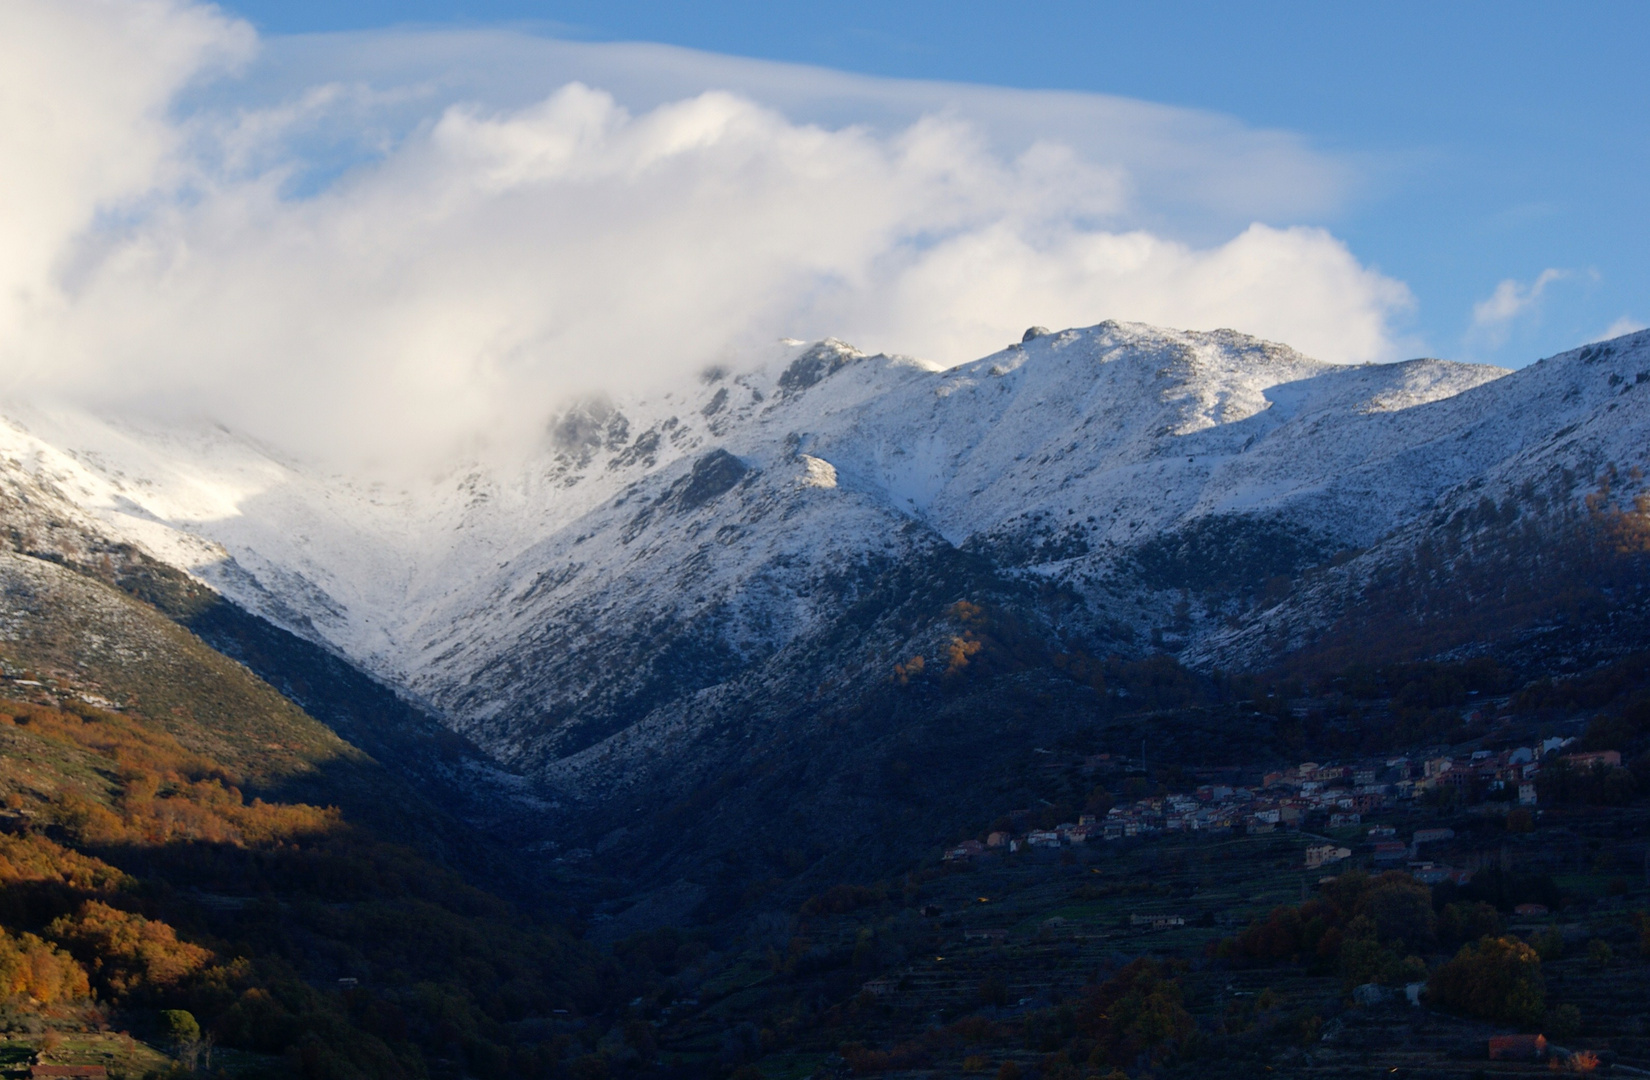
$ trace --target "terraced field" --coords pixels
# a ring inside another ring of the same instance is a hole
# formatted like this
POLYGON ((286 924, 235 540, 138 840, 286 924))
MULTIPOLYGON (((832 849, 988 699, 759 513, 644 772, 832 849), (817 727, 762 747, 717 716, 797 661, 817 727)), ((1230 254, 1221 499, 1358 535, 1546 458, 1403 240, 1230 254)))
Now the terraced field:
MULTIPOLYGON (((855 1045, 890 1053, 890 1067, 872 1070, 893 1078, 995 1074, 1011 1061, 1026 1075, 1059 1076, 1063 1068, 1038 1043, 1038 1030, 1058 1028, 1094 987, 1138 957, 1173 963, 1184 1002, 1202 1034, 1165 1072, 1170 1075, 1220 1076, 1550 1076, 1551 1063, 1488 1061, 1487 1039, 1516 1029, 1451 1016, 1408 1003, 1400 986, 1382 1003, 1357 1005, 1339 973, 1311 974, 1299 965, 1245 967, 1211 959, 1212 945, 1283 904, 1295 904, 1315 892, 1321 872, 1303 869, 1309 835, 1280 833, 1267 836, 1181 837, 1081 845, 1053 852, 988 855, 971 864, 935 866, 889 886, 887 899, 838 914, 800 916, 748 941, 688 1003, 675 1004, 659 1019, 659 1043, 664 1059, 682 1064, 754 1057, 768 1079, 849 1073, 855 1045), (1184 923, 1155 930, 1135 917, 1176 916, 1184 923)), ((1545 965, 1549 1001, 1578 1006, 1583 1024, 1561 1041, 1571 1050, 1589 1049, 1626 1070, 1647 1060, 1650 970, 1639 955, 1633 909, 1644 904, 1643 886, 1630 896, 1610 896, 1606 878, 1582 871, 1562 881, 1575 902, 1560 915, 1511 927, 1529 937, 1556 924, 1565 941, 1564 954, 1545 965), (1609 942, 1612 959, 1589 959, 1588 942, 1609 942)), ((1554 833, 1571 843, 1550 853, 1540 837, 1524 839, 1517 858, 1574 860, 1567 847, 1621 831, 1614 814, 1570 815, 1554 833)))

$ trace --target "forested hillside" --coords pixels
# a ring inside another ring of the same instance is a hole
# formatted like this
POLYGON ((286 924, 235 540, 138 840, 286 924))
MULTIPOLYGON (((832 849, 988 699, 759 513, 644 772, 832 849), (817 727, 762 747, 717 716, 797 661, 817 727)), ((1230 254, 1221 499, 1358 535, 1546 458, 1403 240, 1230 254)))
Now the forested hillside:
MULTIPOLYGON (((342 1077, 545 1075, 569 1053, 568 1017, 607 1009, 623 988, 619 968, 573 937, 553 901, 528 910, 468 884, 485 859, 447 859, 455 849, 485 849, 489 842, 258 680, 141 601, 57 564, 0 554, 0 588, 7 610, 0 649, 0 797, 5 805, 0 848, 0 966, 8 1027, 73 1058, 78 1033, 119 1028, 201 1065, 208 1050, 246 1075, 342 1077)), ((154 1063, 136 1047, 115 1041, 117 1071, 154 1063)))

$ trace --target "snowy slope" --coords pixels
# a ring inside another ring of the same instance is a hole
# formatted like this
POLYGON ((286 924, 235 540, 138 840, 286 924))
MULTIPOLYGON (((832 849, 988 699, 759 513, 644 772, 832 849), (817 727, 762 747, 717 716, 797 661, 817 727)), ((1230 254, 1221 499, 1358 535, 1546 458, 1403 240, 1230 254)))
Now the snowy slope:
MULTIPOLYGON (((1460 535, 1463 520, 1483 519, 1485 508, 1559 516, 1583 506, 1609 475, 1613 506, 1627 509, 1644 489, 1644 474, 1650 470, 1650 333, 1642 332, 1548 358, 1476 390, 1430 407, 1449 414, 1450 422, 1405 457, 1447 455, 1473 464, 1464 477, 1440 485, 1428 507, 1398 522, 1355 561, 1324 576, 1288 602, 1237 625, 1213 629, 1182 657, 1192 663, 1241 667, 1269 659, 1281 642, 1289 649, 1310 639, 1313 632, 1350 613, 1362 588, 1385 571, 1410 559, 1422 546, 1460 535)), ((1621 648, 1639 647, 1624 637, 1621 648)))
MULTIPOLYGON (((693 702, 814 639, 874 592, 892 569, 955 547, 980 555, 1007 578, 1056 581, 1080 598, 1098 624, 1146 629, 1165 622, 1179 588, 1138 573, 1143 550, 1176 542, 1209 521, 1260 522, 1312 561, 1377 544, 1483 484, 1511 489, 1531 476, 1645 462, 1650 333, 1561 355, 1517 372, 1432 360, 1347 369, 1228 331, 1190 333, 1106 323, 1035 338, 947 371, 904 358, 866 355, 835 341, 791 348, 773 364, 730 375, 717 373, 653 396, 586 402, 547 418, 545 444, 532 460, 506 467, 477 464, 421 484, 382 488, 323 473, 219 429, 162 430, 59 411, 13 409, 0 435, 6 477, 53 492, 104 528, 203 578, 240 604, 328 645, 431 702, 500 755, 541 767, 606 746, 649 716, 685 716, 693 702)), ((1212 619, 1179 629, 1199 657, 1230 635, 1212 619)))

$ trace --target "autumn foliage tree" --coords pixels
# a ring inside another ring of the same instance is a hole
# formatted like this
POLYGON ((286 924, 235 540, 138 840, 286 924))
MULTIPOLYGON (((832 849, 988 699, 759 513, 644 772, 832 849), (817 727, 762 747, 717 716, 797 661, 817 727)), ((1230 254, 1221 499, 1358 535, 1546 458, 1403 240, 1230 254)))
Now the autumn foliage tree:
POLYGON ((140 716, 65 702, 62 708, 0 699, 0 798, 11 812, 10 831, 0 832, 0 1003, 24 1014, 52 1009, 60 1021, 78 1008, 98 1021, 133 1007, 195 1016, 200 1037, 176 1040, 180 1050, 215 1043, 277 1056, 282 1068, 266 1075, 402 1079, 430 1074, 427 1055, 463 1055, 470 1075, 566 1076, 565 1047, 552 1038, 517 1043, 506 1023, 571 1007, 597 1010, 619 995, 620 968, 552 927, 534 923, 405 846, 388 842, 328 807, 247 794, 236 771, 181 744, 167 729, 140 716), (201 923, 194 896, 232 896, 233 939, 190 940, 201 923), (345 997, 323 990, 338 964, 387 972, 388 989, 361 989, 345 997))
POLYGON ((15 936, 0 929, 0 994, 7 998, 25 997, 46 1005, 83 999, 90 994, 88 974, 68 953, 30 933, 15 936))
POLYGON ((1492 1021, 1525 1025, 1540 1023, 1545 1011, 1545 991, 1540 958, 1535 949, 1514 937, 1483 937, 1476 943, 1467 945, 1436 971, 1426 987, 1426 999, 1434 1006, 1445 1010, 1492 1021))
POLYGON ((1409 956, 1433 943, 1437 930, 1430 889, 1407 874, 1392 871, 1373 878, 1353 870, 1326 883, 1319 895, 1303 904, 1280 906, 1236 936, 1214 946, 1214 955, 1231 960, 1266 963, 1296 960, 1321 971, 1340 970, 1350 983, 1406 981, 1417 974, 1417 963, 1409 956))
POLYGON ((179 939, 171 925, 112 907, 101 901, 94 900, 83 903, 73 914, 60 917, 47 928, 50 935, 65 945, 88 966, 102 988, 119 997, 152 997, 175 987, 210 963, 213 954, 202 947, 179 939))
POLYGON ((1089 1063, 1122 1065, 1134 1062, 1143 1055, 1153 1060, 1162 1060, 1187 1044, 1196 1031, 1196 1023, 1183 1005, 1181 987, 1169 965, 1152 960, 1144 959, 1133 961, 1087 995, 1077 1015, 1078 1030, 1096 1041, 1089 1063))

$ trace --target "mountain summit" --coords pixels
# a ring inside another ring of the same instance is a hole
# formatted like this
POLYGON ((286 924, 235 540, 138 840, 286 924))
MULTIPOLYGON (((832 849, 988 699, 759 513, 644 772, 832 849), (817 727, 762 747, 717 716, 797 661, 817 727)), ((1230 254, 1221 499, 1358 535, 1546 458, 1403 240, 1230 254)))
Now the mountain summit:
POLYGON ((12 497, 62 503, 63 513, 188 571, 238 605, 330 649, 431 710, 496 758, 534 778, 548 803, 623 844, 623 804, 687 797, 711 776, 889 691, 966 669, 983 634, 969 620, 996 617, 996 640, 1049 656, 1177 656, 1194 668, 1270 667, 1346 624, 1360 591, 1442 537, 1578 513, 1608 474, 1606 503, 1633 495, 1650 445, 1650 332, 1575 350, 1516 371, 1436 360, 1352 367, 1329 365, 1233 331, 1196 333, 1109 322, 1083 329, 1035 333, 989 357, 946 370, 829 341, 794 347, 771 369, 706 373, 697 383, 655 396, 584 400, 550 418, 541 450, 525 466, 464 468, 423 489, 392 491, 326 476, 221 431, 162 431, 78 415, 19 412, 0 432, 12 497))

